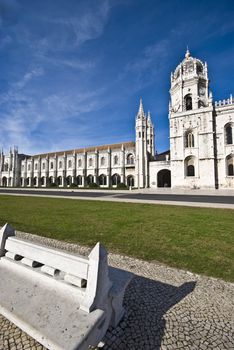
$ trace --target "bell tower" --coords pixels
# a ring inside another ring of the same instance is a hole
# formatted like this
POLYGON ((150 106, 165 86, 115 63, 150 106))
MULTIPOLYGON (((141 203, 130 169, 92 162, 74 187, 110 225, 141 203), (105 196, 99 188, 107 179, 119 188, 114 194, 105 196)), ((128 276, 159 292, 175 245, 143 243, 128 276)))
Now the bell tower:
POLYGON ((172 187, 194 188, 207 187, 214 187, 214 142, 213 138, 214 132, 212 95, 209 91, 209 84, 207 64, 198 59, 191 56, 188 48, 184 58, 171 75, 171 82, 169 112, 170 134, 171 179, 172 187), (208 177, 207 174, 213 174, 208 177))
POLYGON ((173 113, 181 112, 189 110, 195 110, 199 108, 209 106, 209 84, 207 68, 207 64, 202 62, 198 59, 191 57, 189 50, 187 49, 184 60, 178 65, 175 71, 171 75, 171 87, 170 92, 171 98, 171 102, 170 106, 173 113))

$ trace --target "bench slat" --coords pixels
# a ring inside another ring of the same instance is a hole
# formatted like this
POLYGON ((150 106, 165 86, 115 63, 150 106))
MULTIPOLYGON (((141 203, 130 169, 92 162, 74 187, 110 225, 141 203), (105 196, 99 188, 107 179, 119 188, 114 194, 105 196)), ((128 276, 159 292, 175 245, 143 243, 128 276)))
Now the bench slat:
POLYGON ((10 252, 20 255, 28 259, 30 259, 49 266, 67 273, 87 280, 88 276, 88 259, 65 253, 64 252, 38 245, 13 237, 9 237, 6 241, 5 249, 10 252))

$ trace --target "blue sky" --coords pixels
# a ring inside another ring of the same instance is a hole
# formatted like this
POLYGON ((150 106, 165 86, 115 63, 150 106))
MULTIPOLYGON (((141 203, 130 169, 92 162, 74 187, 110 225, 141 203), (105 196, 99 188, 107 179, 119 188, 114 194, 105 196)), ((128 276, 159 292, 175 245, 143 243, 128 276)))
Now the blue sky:
POLYGON ((191 55, 207 61, 213 95, 216 100, 227 98, 234 92, 234 1, 230 0, 215 1, 151 0, 0 0, 0 143, 5 149, 17 144, 20 152, 28 154, 133 140, 135 135, 134 124, 140 97, 142 97, 146 113, 150 109, 156 132, 156 147, 159 152, 168 149, 168 112, 170 73, 183 58, 188 44, 191 55))

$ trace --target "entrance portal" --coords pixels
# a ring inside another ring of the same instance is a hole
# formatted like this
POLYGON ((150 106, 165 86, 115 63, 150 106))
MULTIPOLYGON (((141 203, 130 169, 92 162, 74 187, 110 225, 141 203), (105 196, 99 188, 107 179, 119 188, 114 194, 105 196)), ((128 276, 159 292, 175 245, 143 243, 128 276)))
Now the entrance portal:
POLYGON ((164 170, 160 170, 157 175, 157 187, 171 187, 171 171, 167 169, 162 169, 164 170))

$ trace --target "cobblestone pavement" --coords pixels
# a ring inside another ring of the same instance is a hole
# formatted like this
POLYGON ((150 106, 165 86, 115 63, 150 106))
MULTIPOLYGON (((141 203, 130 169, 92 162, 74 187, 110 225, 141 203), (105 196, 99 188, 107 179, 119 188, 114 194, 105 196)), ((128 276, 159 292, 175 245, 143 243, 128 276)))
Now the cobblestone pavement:
MULTIPOLYGON (((171 268, 155 263, 150 263, 109 253, 109 264, 128 270, 136 274, 126 291, 124 302, 126 310, 125 316, 116 329, 110 329, 105 336, 103 350, 125 349, 130 350, 151 350, 198 349, 204 350, 209 349, 222 350, 226 349, 230 350, 234 349, 234 285, 217 279, 205 277, 181 270, 171 268)), ((20 349, 35 350, 47 350, 0 315, 0 350, 16 350, 20 349)), ((28 235, 29 239, 85 255, 89 252, 88 248, 78 246, 27 234, 17 233, 21 238, 28 235)))

